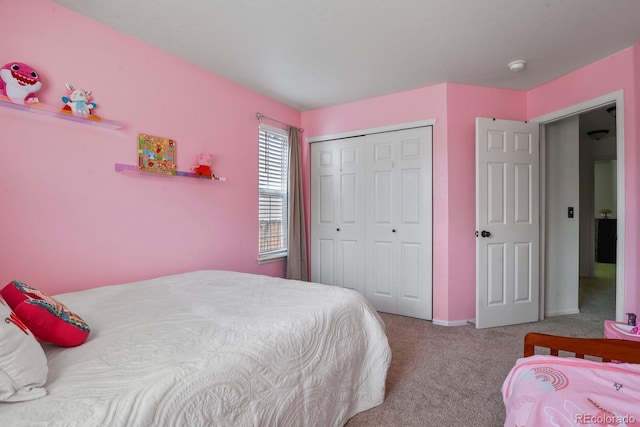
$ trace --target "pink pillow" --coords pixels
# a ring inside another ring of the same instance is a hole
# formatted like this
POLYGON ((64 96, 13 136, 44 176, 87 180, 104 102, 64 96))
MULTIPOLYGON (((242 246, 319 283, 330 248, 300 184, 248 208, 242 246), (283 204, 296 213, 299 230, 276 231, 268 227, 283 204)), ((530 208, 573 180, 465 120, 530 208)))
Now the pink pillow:
POLYGON ((0 294, 20 319, 35 336, 45 341, 61 346, 68 347, 77 346, 85 342, 90 332, 89 326, 81 317, 71 311, 63 304, 50 297, 46 294, 21 282, 13 281, 0 290, 0 294))

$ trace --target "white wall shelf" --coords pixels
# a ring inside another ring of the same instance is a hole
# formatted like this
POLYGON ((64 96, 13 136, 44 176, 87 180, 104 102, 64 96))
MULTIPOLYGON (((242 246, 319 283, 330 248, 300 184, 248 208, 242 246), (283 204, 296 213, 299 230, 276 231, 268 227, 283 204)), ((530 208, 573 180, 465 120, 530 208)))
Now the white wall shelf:
POLYGON ((25 104, 15 103, 5 96, 0 95, 0 106, 28 112, 62 119, 95 126, 111 129, 118 129, 122 127, 123 123, 118 121, 102 119, 96 116, 90 116, 87 118, 75 116, 60 108, 56 108, 42 103, 25 104))

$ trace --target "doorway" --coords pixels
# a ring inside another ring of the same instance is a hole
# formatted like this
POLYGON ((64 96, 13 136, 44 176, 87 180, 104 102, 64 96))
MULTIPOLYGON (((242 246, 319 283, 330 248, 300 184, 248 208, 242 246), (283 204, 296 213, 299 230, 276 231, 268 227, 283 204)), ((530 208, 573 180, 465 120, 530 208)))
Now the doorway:
POLYGON ((615 319, 616 274, 617 252, 616 242, 617 238, 617 189, 616 104, 611 104, 580 114, 580 221, 580 279, 579 304, 580 312, 588 311, 601 313, 601 317, 608 319, 615 319))
POLYGON ((541 275, 544 279, 544 284, 541 288, 540 318, 556 314, 567 314, 579 311, 578 294, 581 299, 580 304, 590 303, 584 299, 594 294, 578 287, 577 283, 580 277, 583 283, 603 275, 608 281, 611 290, 614 294, 609 300, 615 300, 615 309, 609 311, 616 320, 622 321, 624 316, 624 151, 623 95, 621 90, 535 119, 542 126, 541 147, 543 154, 542 180, 543 202, 542 235, 541 246, 542 252, 541 275), (550 210, 566 221, 571 214, 570 208, 574 208, 574 212, 579 226, 574 238, 580 240, 571 256, 579 254, 579 261, 572 263, 573 272, 561 267, 563 277, 559 281, 556 270, 559 264, 553 254, 558 252, 557 235, 549 232, 559 225, 549 215, 550 210), (550 159, 550 154, 555 154, 557 149, 548 138, 547 130, 553 131, 553 125, 565 120, 572 121, 575 134, 573 157, 567 157, 559 164, 550 159), (596 220, 600 220, 606 212, 608 219, 616 219, 614 242, 615 262, 596 262, 597 237, 596 220), (570 194, 573 200, 568 200, 564 197, 557 200, 550 198, 556 189, 549 180, 566 168, 576 167, 578 157, 580 169, 578 184, 570 194), (609 195, 613 192, 616 200, 596 201, 595 175, 609 174, 611 178, 607 184, 609 195), (569 303, 558 309, 557 295, 563 295, 569 303), (566 288, 558 291, 564 285, 567 276, 575 287, 568 292, 566 288), (599 134, 586 135, 593 130, 607 130, 599 134), (608 120, 608 124, 598 121, 598 117, 603 120, 608 120), (599 206, 602 202, 608 206, 599 206), (616 207, 608 207, 613 203, 616 207))

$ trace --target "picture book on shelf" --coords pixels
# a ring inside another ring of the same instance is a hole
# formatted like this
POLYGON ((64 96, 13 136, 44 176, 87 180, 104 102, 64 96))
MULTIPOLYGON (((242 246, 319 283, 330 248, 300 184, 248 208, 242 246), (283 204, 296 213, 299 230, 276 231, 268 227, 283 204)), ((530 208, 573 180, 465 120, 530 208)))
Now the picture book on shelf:
POLYGON ((176 159, 176 142, 168 138, 144 134, 138 134, 138 156, 139 160, 138 165, 140 171, 169 175, 176 175, 176 170, 177 166, 176 159))

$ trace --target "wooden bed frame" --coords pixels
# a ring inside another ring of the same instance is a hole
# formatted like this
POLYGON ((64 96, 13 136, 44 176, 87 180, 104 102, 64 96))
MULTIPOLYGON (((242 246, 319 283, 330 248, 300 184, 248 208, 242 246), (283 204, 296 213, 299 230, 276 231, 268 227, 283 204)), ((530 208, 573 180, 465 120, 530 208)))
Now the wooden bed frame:
POLYGON ((536 347, 549 349, 549 355, 558 356, 559 351, 573 353, 575 357, 584 359, 585 355, 600 358, 604 362, 609 362, 613 360, 621 362, 636 363, 640 363, 640 341, 623 340, 619 339, 591 338, 577 338, 560 336, 538 333, 528 333, 524 339, 524 357, 534 356, 536 347))

